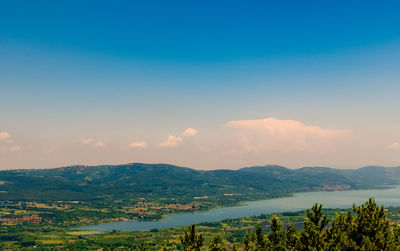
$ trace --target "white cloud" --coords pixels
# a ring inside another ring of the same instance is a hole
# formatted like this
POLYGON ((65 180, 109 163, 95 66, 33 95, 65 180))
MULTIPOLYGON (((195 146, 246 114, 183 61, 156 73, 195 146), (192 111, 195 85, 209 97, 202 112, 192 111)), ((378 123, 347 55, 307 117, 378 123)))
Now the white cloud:
POLYGON ((106 144, 104 142, 100 141, 96 142, 93 146, 93 147, 98 148, 105 148, 106 146, 106 144))
POLYGON ((400 143, 396 142, 393 143, 387 146, 388 149, 392 150, 396 150, 400 149, 400 143))
POLYGON ((267 119, 253 120, 247 120, 231 121, 226 123, 226 126, 231 128, 244 129, 261 132, 273 135, 285 136, 298 135, 307 135, 321 137, 328 137, 341 135, 349 133, 345 130, 323 129, 317 126, 307 126, 302 123, 298 121, 292 120, 280 120, 273 118, 265 118, 267 119))
POLYGON ((11 134, 7 132, 0 132, 0 144, 3 144, 0 146, 0 150, 2 151, 6 151, 8 150, 12 152, 17 152, 21 150, 21 146, 17 145, 11 146, 9 145, 14 142, 14 139, 13 139, 11 134))
POLYGON ((82 142, 80 142, 84 145, 87 145, 93 142, 95 140, 93 138, 90 138, 82 140, 82 142))
POLYGON ((182 136, 187 137, 191 137, 197 134, 199 132, 195 129, 191 128, 187 128, 182 134, 182 136))
MULTIPOLYGON (((158 144, 159 147, 174 147, 178 145, 183 143, 183 138, 174 136, 175 135, 169 135, 167 139, 164 141, 158 144)), ((186 138, 191 137, 197 134, 198 132, 196 129, 192 128, 187 128, 181 135, 186 138)))
POLYGON ((10 134, 7 132, 0 132, 0 141, 7 140, 11 140, 11 134, 10 134))
POLYGON ((10 148, 11 153, 12 152, 17 152, 21 150, 21 146, 17 145, 13 146, 10 148))
POLYGON ((183 141, 183 139, 179 137, 176 137, 172 135, 169 135, 167 140, 164 141, 159 144, 160 147, 174 147, 182 143, 183 141))
POLYGON ((294 120, 281 120, 273 118, 265 118, 267 119, 253 120, 245 120, 231 121, 226 123, 225 126, 233 129, 230 136, 236 139, 236 145, 239 145, 239 149, 234 150, 234 152, 242 153, 249 152, 255 152, 278 151, 282 152, 299 151, 318 151, 333 147, 339 141, 346 140, 350 134, 350 132, 346 130, 326 129, 316 126, 309 126, 294 120))
POLYGON ((142 141, 138 142, 133 142, 128 146, 131 148, 139 148, 146 149, 148 147, 146 142, 142 141))

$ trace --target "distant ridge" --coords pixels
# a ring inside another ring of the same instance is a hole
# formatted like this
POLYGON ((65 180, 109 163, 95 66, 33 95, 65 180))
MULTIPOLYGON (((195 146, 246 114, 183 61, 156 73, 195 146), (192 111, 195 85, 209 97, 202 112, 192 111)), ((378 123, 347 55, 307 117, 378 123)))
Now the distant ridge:
POLYGON ((245 172, 249 172, 261 174, 268 174, 272 175, 283 174, 287 174, 292 173, 295 171, 283 166, 275 165, 264 165, 266 166, 261 166, 245 167, 238 170, 238 171, 245 172))
POLYGON ((108 165, 90 166, 78 165, 49 169, 28 169, 0 171, 0 200, 84 200, 125 199, 142 197, 151 198, 171 198, 182 201, 188 201, 196 197, 205 196, 226 199, 226 194, 230 194, 244 200, 275 197, 288 195, 294 192, 335 189, 351 189, 370 188, 382 185, 400 184, 400 167, 367 166, 359 169, 337 169, 326 167, 305 167, 293 170, 280 165, 273 165, 246 167, 238 170, 199 170, 167 164, 130 163, 119 165, 108 165))

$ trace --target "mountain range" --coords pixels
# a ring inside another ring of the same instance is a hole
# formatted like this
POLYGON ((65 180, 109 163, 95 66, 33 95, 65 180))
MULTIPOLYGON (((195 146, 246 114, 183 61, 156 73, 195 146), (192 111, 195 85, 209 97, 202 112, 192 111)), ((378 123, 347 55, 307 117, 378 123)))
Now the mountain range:
POLYGON ((340 190, 370 188, 383 185, 400 184, 400 167, 367 166, 359 169, 337 169, 325 167, 305 167, 293 170, 282 166, 272 165, 247 167, 236 170, 215 170, 205 171, 165 164, 154 164, 133 163, 120 165, 82 166, 72 166, 50 169, 25 169, 0 171, 0 200, 33 200, 38 201, 61 200, 84 200, 88 201, 119 200, 138 198, 162 198, 173 199, 180 202, 191 201, 196 197, 223 199, 229 197, 234 197, 241 200, 247 200, 285 196, 295 192, 319 190, 340 190))

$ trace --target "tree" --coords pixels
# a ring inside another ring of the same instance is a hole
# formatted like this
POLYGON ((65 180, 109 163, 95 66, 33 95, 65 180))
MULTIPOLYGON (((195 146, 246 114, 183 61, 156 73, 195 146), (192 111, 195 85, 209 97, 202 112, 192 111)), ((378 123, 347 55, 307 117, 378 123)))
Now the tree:
POLYGON ((373 198, 370 198, 369 201, 364 204, 357 207, 353 206, 353 210, 356 214, 354 219, 355 231, 350 232, 353 240, 362 248, 372 248, 378 250, 386 250, 391 249, 393 244, 391 239, 392 235, 392 231, 389 220, 387 216, 386 212, 383 206, 378 207, 373 198))
POLYGON ((304 228, 301 232, 301 238, 300 236, 301 244, 301 250, 324 250, 325 244, 326 244, 324 239, 325 237, 324 227, 328 224, 329 221, 326 216, 323 216, 322 209, 322 205, 318 205, 317 202, 311 209, 306 211, 307 217, 304 223, 304 228))
POLYGON ((285 231, 286 237, 286 243, 289 250, 299 250, 300 248, 300 235, 298 230, 296 227, 289 223, 286 229, 286 233, 285 231))
MULTIPOLYGON (((384 207, 376 204, 374 199, 371 198, 365 203, 357 207, 353 204, 353 210, 342 214, 336 214, 331 226, 328 226, 328 219, 323 214, 321 205, 315 204, 311 209, 306 212, 307 216, 304 222, 304 227, 300 232, 297 228, 290 224, 285 229, 278 216, 273 215, 271 219, 271 231, 264 236, 262 229, 259 223, 254 231, 246 232, 243 241, 243 250, 247 251, 280 250, 316 250, 338 251, 343 250, 385 250, 389 251, 396 250, 400 251, 400 224, 391 224, 384 207)), ((191 225, 189 234, 185 232, 185 236, 180 238, 185 250, 199 250, 203 242, 203 236, 195 233, 194 225, 191 225)), ((219 234, 213 237, 209 244, 209 250, 215 251, 227 249, 224 244, 222 236, 219 234)))
POLYGON ((192 250, 199 251, 200 249, 203 245, 204 239, 202 234, 196 234, 195 227, 195 225, 194 224, 189 227, 189 232, 185 232, 184 236, 181 236, 180 238, 182 245, 183 250, 186 251, 192 250))
POLYGON ((271 219, 271 231, 268 233, 267 238, 268 242, 267 245, 269 250, 285 250, 287 245, 286 243, 286 239, 285 230, 284 230, 280 221, 277 215, 273 215, 271 219))
POLYGON ((226 251, 227 249, 223 241, 221 234, 216 234, 210 241, 209 246, 209 250, 212 251, 226 251))
POLYGON ((249 232, 247 230, 243 240, 243 247, 245 251, 250 251, 257 250, 257 240, 256 233, 253 231, 249 232))
POLYGON ((352 230, 353 226, 353 218, 352 214, 349 210, 345 215, 336 214, 336 216, 332 223, 332 226, 326 231, 327 235, 328 244, 327 245, 327 250, 356 250, 357 245, 351 238, 349 234, 352 230))
POLYGON ((398 223, 394 223, 393 226, 393 232, 394 236, 393 238, 393 242, 396 247, 400 247, 400 225, 398 223))
POLYGON ((251 242, 251 237, 248 231, 247 230, 243 240, 244 250, 247 251, 251 250, 250 246, 251 242))
POLYGON ((266 241, 263 234, 262 229, 260 224, 258 224, 256 228, 255 234, 256 238, 256 249, 259 250, 265 250, 266 248, 266 241))
POLYGON ((330 250, 336 250, 336 247, 341 247, 342 249, 359 250, 399 250, 399 231, 397 226, 393 226, 391 225, 386 212, 383 206, 379 207, 373 198, 371 198, 365 203, 357 207, 353 204, 353 209, 354 217, 349 211, 345 216, 339 215, 335 218, 328 232, 329 244, 328 246, 330 250))

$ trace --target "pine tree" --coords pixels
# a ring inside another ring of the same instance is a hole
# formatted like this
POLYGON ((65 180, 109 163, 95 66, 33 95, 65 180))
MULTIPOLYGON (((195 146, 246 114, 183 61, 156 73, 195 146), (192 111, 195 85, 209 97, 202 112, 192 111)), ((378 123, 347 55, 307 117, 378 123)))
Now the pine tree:
POLYGON ((353 206, 353 211, 357 214, 354 220, 356 228, 354 232, 352 232, 352 237, 357 244, 361 245, 361 248, 376 248, 376 250, 388 250, 392 248, 392 240, 390 239, 392 231, 389 219, 387 219, 387 215, 385 210, 383 206, 378 207, 374 199, 372 197, 369 201, 362 205, 357 207, 353 206))
POLYGON ((199 251, 203 245, 204 239, 202 234, 196 234, 195 227, 195 225, 194 224, 189 227, 189 232, 185 232, 184 236, 181 236, 180 238, 182 245, 182 247, 184 251, 188 251, 192 250, 199 251))
POLYGON ((263 234, 262 229, 260 224, 258 224, 256 228, 255 234, 256 238, 256 249, 259 250, 266 250, 266 241, 263 234))
POLYGON ((251 243, 251 237, 248 231, 247 230, 243 240, 244 250, 247 251, 251 250, 250 241, 251 243))
MULTIPOLYGON (((271 221, 271 230, 265 237, 259 223, 254 231, 246 232, 243 242, 243 250, 247 251, 280 250, 326 250, 330 251, 353 250, 385 250, 389 251, 396 250, 400 251, 400 224, 391 224, 383 206, 378 206, 372 198, 367 202, 357 207, 353 205, 353 211, 348 211, 344 214, 336 214, 331 226, 327 227, 328 221, 327 217, 323 215, 321 205, 316 204, 309 210, 307 210, 307 217, 304 223, 304 228, 300 231, 294 226, 289 224, 285 230, 277 215, 272 216, 271 221)), ((203 236, 195 233, 195 227, 192 225, 189 232, 182 236, 181 241, 183 246, 183 250, 200 250, 203 243, 203 236)), ((213 237, 209 244, 209 250, 215 251, 222 250, 227 250, 224 244, 222 236, 219 234, 213 237)))
POLYGON ((345 215, 336 214, 336 216, 332 223, 332 225, 327 231, 327 237, 328 241, 327 246, 327 250, 356 250, 357 244, 351 239, 350 234, 353 228, 353 218, 352 214, 349 210, 345 215))
POLYGON ((326 244, 324 239, 325 237, 324 227, 328 224, 329 221, 326 216, 323 216, 322 209, 322 205, 315 204, 311 209, 306 211, 307 215, 306 221, 304 223, 304 228, 301 232, 301 250, 323 250, 326 244))
POLYGON ((286 239, 285 230, 284 230, 280 221, 277 215, 273 215, 271 219, 271 231, 268 233, 267 238, 268 242, 267 245, 269 250, 285 250, 287 245, 286 243, 286 239))
POLYGON ((287 250, 299 250, 300 248, 300 236, 299 232, 297 228, 291 224, 288 224, 288 225, 285 232, 286 238, 286 244, 287 250))
POLYGON ((216 234, 211 240, 209 244, 209 250, 212 251, 226 251, 227 249, 223 241, 221 234, 216 234))

